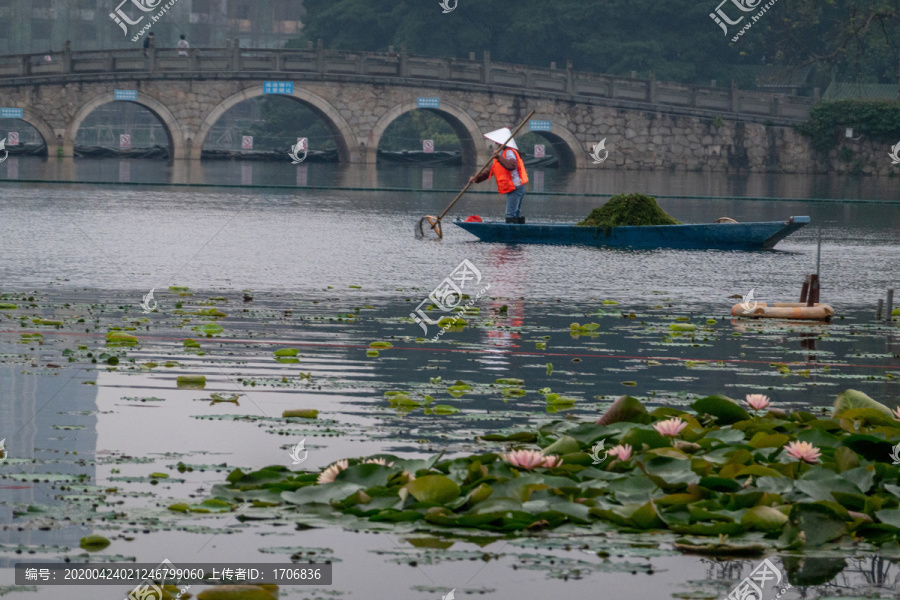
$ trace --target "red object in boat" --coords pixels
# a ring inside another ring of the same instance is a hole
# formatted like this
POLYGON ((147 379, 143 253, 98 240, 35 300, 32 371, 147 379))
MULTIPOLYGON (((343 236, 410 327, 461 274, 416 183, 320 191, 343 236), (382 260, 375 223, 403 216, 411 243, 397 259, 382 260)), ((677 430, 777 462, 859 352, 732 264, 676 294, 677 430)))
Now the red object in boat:
POLYGON ((480 216, 476 215, 470 215, 466 220, 465 218, 465 222, 483 222, 482 218, 480 216))

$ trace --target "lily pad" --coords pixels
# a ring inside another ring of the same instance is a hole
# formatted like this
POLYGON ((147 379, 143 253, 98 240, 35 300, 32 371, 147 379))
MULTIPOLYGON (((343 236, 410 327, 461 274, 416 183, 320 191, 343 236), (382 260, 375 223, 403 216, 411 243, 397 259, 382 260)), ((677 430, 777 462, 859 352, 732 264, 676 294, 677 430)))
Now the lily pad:
POLYGON ((101 551, 110 545, 111 541, 101 535, 88 535, 80 539, 80 547, 90 552, 96 552, 101 551))
POLYGON ((215 323, 209 323, 207 324, 199 325, 192 328, 193 330, 206 335, 208 337, 212 337, 213 335, 223 333, 223 327, 215 323))
POLYGON ((317 419, 319 411, 315 409, 292 409, 283 411, 282 418, 290 418, 294 417, 308 419, 317 419))
POLYGON ((111 346, 119 345, 120 346, 133 346, 138 343, 138 339, 136 336, 117 331, 113 331, 106 334, 107 344, 111 346))
POLYGON ((889 419, 893 419, 893 414, 888 407, 874 400, 862 392, 852 389, 848 389, 837 396, 834 403, 833 418, 840 418, 844 412, 853 409, 867 408, 876 410, 881 412, 889 419))
POLYGON ((730 425, 742 420, 746 420, 751 418, 750 414, 735 401, 725 396, 719 395, 712 395, 695 401, 690 405, 692 409, 701 414, 708 414, 714 417, 719 425, 730 425))
POLYGON ((421 502, 428 502, 438 504, 442 504, 450 501, 459 496, 461 492, 460 488, 454 481, 443 475, 427 475, 414 480, 407 485, 406 488, 412 496, 421 502))
POLYGON ((177 377, 177 387, 183 389, 204 389, 206 384, 206 377, 202 375, 182 375, 177 377))
POLYGON ((269 586, 255 585, 219 585, 201 591, 197 596, 197 600, 276 600, 278 597, 278 588, 274 585, 269 586))

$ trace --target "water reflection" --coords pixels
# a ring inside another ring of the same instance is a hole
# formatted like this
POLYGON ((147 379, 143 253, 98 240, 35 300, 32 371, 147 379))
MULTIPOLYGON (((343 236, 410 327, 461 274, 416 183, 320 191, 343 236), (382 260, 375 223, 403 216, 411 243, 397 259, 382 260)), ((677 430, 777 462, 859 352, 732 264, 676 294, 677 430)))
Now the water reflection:
MULTIPOLYGON (((849 558, 822 556, 803 556, 783 555, 780 561, 774 558, 770 559, 782 572, 792 587, 782 598, 882 597, 883 593, 895 594, 900 584, 900 571, 897 558, 888 558, 874 553, 863 556, 849 558)), ((706 580, 721 590, 731 590, 757 567, 761 560, 722 560, 700 559, 706 570, 706 580)), ((763 595, 769 598, 773 597, 773 593, 763 595)))
MULTIPOLYGON (((26 511, 29 506, 41 508, 54 527, 3 527, 0 531, 0 544, 51 545, 78 547, 80 538, 93 532, 89 526, 63 525, 62 520, 70 513, 65 502, 57 499, 58 487, 62 483, 81 480, 93 481, 97 470, 92 460, 96 449, 97 397, 96 386, 80 385, 86 378, 80 370, 39 367, 36 363, 16 361, 21 363, 0 365, 0 439, 6 438, 7 459, 4 464, 0 484, 0 523, 14 523, 13 511, 26 511), (51 481, 46 481, 43 476, 49 473, 51 481)), ((0 345, 0 351, 9 356, 22 349, 10 342, 0 345)), ((20 559, 0 555, 0 567, 9 567, 20 559)), ((39 344, 33 346, 40 353, 39 344)))
MULTIPOLYGON (((471 173, 472 167, 347 164, 323 163, 292 164, 286 154, 283 162, 241 161, 237 160, 173 161, 146 159, 119 159, 10 157, 0 169, 0 179, 19 179, 61 181, 124 181, 116 177, 116 162, 130 165, 134 182, 167 184, 319 186, 453 190, 462 189, 471 173)), ((533 169, 532 195, 544 192, 562 192, 574 194, 608 194, 636 192, 659 196, 776 198, 865 199, 884 201, 900 201, 900 189, 888 178, 808 174, 741 174, 658 171, 629 171, 603 168, 599 169, 533 169)))

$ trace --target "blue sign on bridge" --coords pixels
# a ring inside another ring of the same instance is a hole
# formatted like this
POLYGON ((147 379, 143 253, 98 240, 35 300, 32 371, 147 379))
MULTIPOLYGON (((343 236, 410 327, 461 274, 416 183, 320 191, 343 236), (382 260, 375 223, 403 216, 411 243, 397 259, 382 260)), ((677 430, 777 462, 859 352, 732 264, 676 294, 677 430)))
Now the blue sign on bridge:
POLYGON ((529 120, 529 131, 552 131, 552 122, 548 120, 529 120))
POLYGON ((417 108, 440 108, 440 97, 417 97, 417 108))
POLYGON ((293 94, 294 90, 294 83, 290 81, 264 81, 264 94, 293 94))
POLYGON ((22 108, 0 108, 0 118, 16 118, 20 119, 24 118, 24 112, 22 108))
POLYGON ((137 90, 125 90, 115 89, 114 92, 114 99, 124 101, 137 101, 137 90))

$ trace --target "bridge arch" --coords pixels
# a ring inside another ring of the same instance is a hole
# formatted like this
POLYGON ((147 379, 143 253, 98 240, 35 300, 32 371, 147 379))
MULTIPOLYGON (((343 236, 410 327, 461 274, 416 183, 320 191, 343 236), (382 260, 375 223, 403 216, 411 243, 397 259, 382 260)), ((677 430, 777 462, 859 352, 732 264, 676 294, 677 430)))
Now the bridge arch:
POLYGON ((57 141, 56 135, 52 127, 39 115, 31 108, 26 108, 23 108, 23 116, 20 120, 35 128, 44 141, 47 148, 48 156, 52 155, 51 147, 55 145, 57 141))
MULTIPOLYGON (((475 121, 463 110, 441 99, 440 108, 429 108, 421 109, 440 114, 453 129, 460 141, 462 148, 462 159, 464 164, 485 163, 489 156, 486 144, 482 136, 482 131, 475 121)), ((366 163, 375 163, 377 159, 377 151, 381 138, 389 125, 400 116, 410 111, 420 109, 415 100, 411 100, 396 106, 385 113, 377 122, 371 133, 370 142, 370 148, 366 158, 366 163)))
MULTIPOLYGON (((321 118, 333 135, 338 148, 340 162, 360 162, 358 149, 354 142, 356 138, 350 126, 336 108, 331 105, 328 101, 314 93, 304 89, 295 84, 293 94, 282 94, 306 105, 321 118)), ((200 160, 203 145, 210 131, 215 124, 230 108, 244 101, 264 94, 263 84, 259 83, 232 95, 220 102, 204 119, 196 136, 191 145, 190 158, 200 160)))
MULTIPOLYGON (((186 158, 185 140, 182 129, 174 116, 168 108, 158 100, 142 92, 138 92, 137 99, 129 102, 140 105, 148 110, 158 118, 163 125, 169 144, 171 158, 177 160, 186 158)), ((70 123, 66 131, 63 142, 63 156, 68 157, 74 156, 74 145, 78 130, 83 122, 96 108, 109 103, 117 101, 114 97, 114 92, 109 91, 99 95, 90 100, 80 108, 70 123)))
MULTIPOLYGON (((586 145, 582 142, 570 131, 566 128, 559 125, 555 122, 552 122, 550 131, 533 132, 539 134, 550 142, 560 159, 561 165, 572 168, 582 169, 588 167, 587 152, 586 145)), ((542 117, 535 116, 534 119, 552 119, 552 116, 542 117)))

